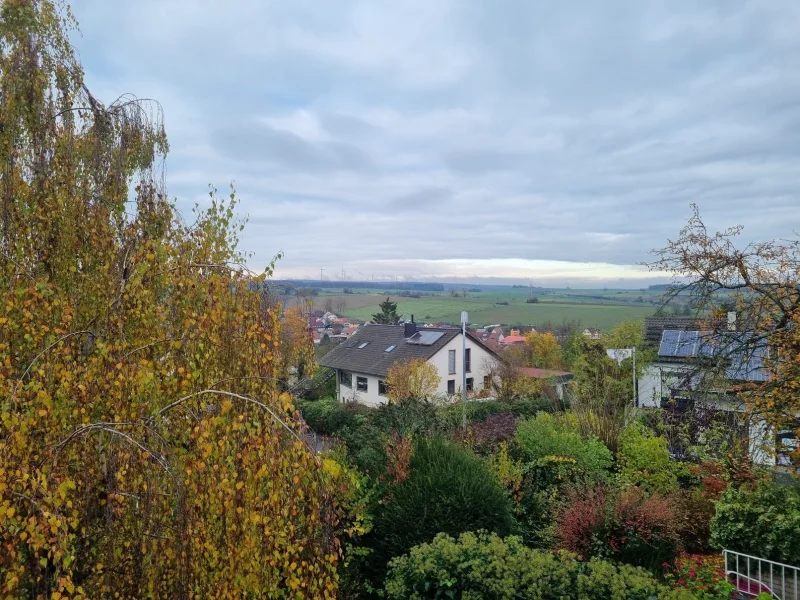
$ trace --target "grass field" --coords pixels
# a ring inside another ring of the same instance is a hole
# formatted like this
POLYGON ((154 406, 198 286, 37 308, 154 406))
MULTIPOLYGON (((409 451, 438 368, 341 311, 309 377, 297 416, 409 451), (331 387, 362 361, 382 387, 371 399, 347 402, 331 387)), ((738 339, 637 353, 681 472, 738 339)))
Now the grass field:
MULTIPOLYGON (((620 295, 615 291, 591 290, 555 290, 536 294, 540 301, 534 304, 525 303, 529 294, 528 290, 515 289, 469 293, 467 297, 452 297, 447 292, 437 295, 412 298, 389 296, 393 301, 398 303, 398 311, 406 318, 413 314, 416 320, 425 321, 459 323, 461 310, 468 311, 470 325, 502 324, 507 325, 536 325, 548 321, 559 323, 565 320, 577 320, 584 327, 595 327, 606 331, 625 320, 640 319, 654 314, 657 306, 648 302, 657 302, 658 294, 636 291, 625 291, 620 295), (644 302, 637 301, 642 295, 644 302), (500 306, 499 302, 509 302, 500 306)), ((386 296, 377 290, 360 290, 352 294, 342 294, 340 290, 327 290, 314 299, 314 308, 323 308, 328 300, 343 299, 346 303, 345 316, 366 321, 378 310, 378 305, 386 296)))

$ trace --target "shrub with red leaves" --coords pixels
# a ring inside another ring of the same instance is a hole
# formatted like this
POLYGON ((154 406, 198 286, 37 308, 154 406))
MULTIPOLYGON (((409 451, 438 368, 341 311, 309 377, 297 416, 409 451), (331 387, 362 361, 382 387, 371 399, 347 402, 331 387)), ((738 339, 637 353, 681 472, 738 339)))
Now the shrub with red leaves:
POLYGON ((467 431, 466 440, 460 432, 457 436, 477 450, 494 451, 499 447, 500 443, 511 439, 515 436, 517 420, 515 415, 506 412, 492 414, 486 417, 485 421, 473 423, 468 427, 467 431))
POLYGON ((656 570, 663 562, 671 561, 678 552, 680 541, 675 522, 675 508, 672 499, 657 494, 647 496, 637 488, 628 488, 620 492, 596 490, 588 494, 583 490, 570 493, 570 502, 559 513, 556 526, 557 537, 562 547, 576 553, 586 559, 596 556, 656 570))
POLYGON ((566 507, 559 514, 557 520, 557 537, 560 547, 576 553, 584 559, 588 559, 595 554, 596 537, 603 532, 607 518, 607 510, 608 500, 606 491, 602 486, 594 490, 574 490, 569 493, 566 507))

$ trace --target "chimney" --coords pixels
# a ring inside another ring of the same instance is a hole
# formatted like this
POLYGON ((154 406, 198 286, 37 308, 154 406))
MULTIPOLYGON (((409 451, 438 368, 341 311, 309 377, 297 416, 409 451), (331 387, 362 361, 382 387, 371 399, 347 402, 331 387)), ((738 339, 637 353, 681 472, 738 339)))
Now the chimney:
POLYGON ((404 337, 409 338, 415 334, 417 330, 416 323, 412 321, 404 323, 404 337))

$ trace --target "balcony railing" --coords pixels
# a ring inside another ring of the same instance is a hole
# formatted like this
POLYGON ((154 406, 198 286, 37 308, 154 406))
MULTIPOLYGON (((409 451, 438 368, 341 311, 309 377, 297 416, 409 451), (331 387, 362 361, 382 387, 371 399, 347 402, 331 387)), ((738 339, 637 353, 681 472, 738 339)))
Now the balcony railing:
POLYGON ((763 592, 779 600, 800 600, 800 568, 753 556, 728 550, 723 550, 726 577, 736 586, 738 591, 748 597, 754 597, 763 592))

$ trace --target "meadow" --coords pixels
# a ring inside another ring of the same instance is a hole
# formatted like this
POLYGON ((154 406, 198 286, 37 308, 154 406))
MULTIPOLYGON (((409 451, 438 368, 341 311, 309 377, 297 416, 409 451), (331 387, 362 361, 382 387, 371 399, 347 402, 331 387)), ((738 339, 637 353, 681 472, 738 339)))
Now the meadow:
MULTIPOLYGON (((626 320, 639 319, 653 315, 658 308, 660 297, 659 293, 630 290, 537 290, 538 303, 528 303, 529 289, 508 289, 467 292, 467 297, 451 296, 448 291, 416 298, 389 295, 391 300, 398 303, 398 310, 406 319, 413 315, 416 321, 459 323, 461 310, 466 310, 469 315, 469 324, 476 326, 484 326, 493 324, 514 325, 537 325, 548 321, 558 323, 567 320, 579 321, 582 327, 595 327, 605 331, 626 320)), ((378 304, 387 296, 378 289, 355 290, 349 294, 343 294, 341 290, 324 290, 314 298, 314 308, 324 308, 328 300, 343 299, 346 304, 343 314, 354 319, 369 320, 378 309, 378 304)))

